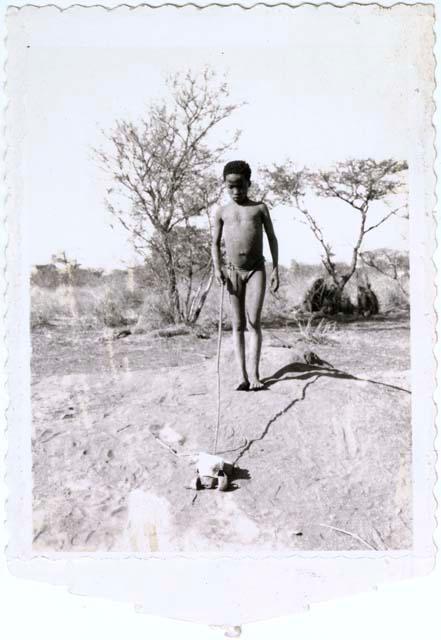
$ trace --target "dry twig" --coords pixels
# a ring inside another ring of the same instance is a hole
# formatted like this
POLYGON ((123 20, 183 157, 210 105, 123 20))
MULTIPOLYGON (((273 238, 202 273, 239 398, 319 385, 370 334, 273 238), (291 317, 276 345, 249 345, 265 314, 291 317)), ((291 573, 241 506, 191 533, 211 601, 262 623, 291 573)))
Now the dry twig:
POLYGON ((318 526, 324 527, 344 534, 349 536, 357 540, 369 548, 374 551, 375 551, 379 550, 377 548, 373 546, 361 537, 356 534, 340 528, 325 524, 319 522, 318 526))

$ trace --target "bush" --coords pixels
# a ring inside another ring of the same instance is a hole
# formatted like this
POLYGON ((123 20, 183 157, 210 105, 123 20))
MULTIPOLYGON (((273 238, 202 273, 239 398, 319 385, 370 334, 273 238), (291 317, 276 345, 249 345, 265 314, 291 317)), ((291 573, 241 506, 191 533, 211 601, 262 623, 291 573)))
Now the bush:
POLYGON ((358 314, 362 315, 366 318, 370 317, 379 313, 379 305, 378 298, 376 294, 372 289, 369 282, 366 286, 362 285, 358 285, 357 300, 357 310, 358 314))
POLYGON ((315 279, 310 287, 304 295, 303 304, 306 311, 311 312, 322 312, 326 314, 333 315, 338 313, 351 314, 354 312, 354 307, 349 297, 346 292, 341 292, 335 284, 330 278, 320 277, 315 279))
POLYGON ((40 265, 33 267, 31 274, 31 285, 40 288, 45 287, 50 288, 54 288, 60 285, 59 272, 55 265, 52 264, 40 265))
POLYGON ((152 291, 148 291, 144 296, 144 300, 141 308, 139 312, 136 324, 134 328, 134 333, 143 333, 158 329, 165 326, 173 324, 173 314, 168 304, 167 297, 158 292, 152 291))
MULTIPOLYGON (((197 325, 201 327, 209 333, 215 332, 218 326, 220 293, 220 288, 215 281, 208 294, 197 322, 197 325)), ((230 305, 227 292, 225 289, 223 309, 223 316, 224 324, 229 321, 230 315, 230 305)))
POLYGON ((39 287, 32 287, 31 292, 31 315, 30 317, 31 329, 34 329, 53 326, 56 322, 58 317, 64 314, 65 310, 62 303, 56 295, 54 295, 54 290, 46 289, 39 287))
POLYGON ((51 289, 46 287, 32 286, 31 291, 31 328, 33 329, 44 326, 51 326, 60 322, 74 322, 83 326, 101 326, 116 327, 135 323, 137 319, 137 311, 141 305, 142 293, 114 286, 100 287, 76 287, 65 285, 51 289))
POLYGON ((376 294, 378 299, 379 305, 381 311, 389 311, 395 309, 409 309, 409 297, 405 290, 401 288, 406 286, 405 278, 401 283, 401 286, 395 281, 389 277, 373 272, 369 272, 369 279, 376 294))
MULTIPOLYGON (((124 296, 124 291, 116 291, 112 289, 106 289, 104 295, 104 297, 98 302, 95 314, 100 321, 107 327, 117 327, 130 324, 130 320, 129 309, 124 296)), ((134 321, 132 318, 132 324, 134 321)))
POLYGON ((392 309, 409 309, 409 296, 404 293, 398 286, 387 288, 387 290, 383 292, 383 307, 385 311, 389 311, 392 309))

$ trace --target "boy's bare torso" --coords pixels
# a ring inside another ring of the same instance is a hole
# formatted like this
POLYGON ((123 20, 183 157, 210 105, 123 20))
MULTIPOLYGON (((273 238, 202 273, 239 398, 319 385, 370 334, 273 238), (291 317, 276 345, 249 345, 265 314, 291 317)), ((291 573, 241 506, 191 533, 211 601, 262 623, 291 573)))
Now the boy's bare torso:
POLYGON ((263 203, 257 203, 249 200, 246 204, 242 205, 235 202, 230 203, 221 208, 220 214, 223 224, 223 233, 228 260, 235 266, 241 269, 253 269, 259 262, 263 260, 263 219, 264 207, 263 203))

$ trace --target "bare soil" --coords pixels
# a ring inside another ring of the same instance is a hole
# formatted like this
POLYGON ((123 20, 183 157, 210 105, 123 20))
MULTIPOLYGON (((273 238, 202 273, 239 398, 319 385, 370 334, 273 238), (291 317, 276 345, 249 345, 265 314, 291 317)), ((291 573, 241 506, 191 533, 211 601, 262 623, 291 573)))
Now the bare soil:
POLYGON ((216 420, 216 336, 203 340, 192 335, 158 338, 134 334, 118 340, 97 331, 76 331, 69 326, 38 330, 33 333, 33 428, 34 548, 39 551, 260 551, 404 549, 411 547, 411 415, 409 333, 407 318, 378 319, 340 326, 326 345, 303 342, 294 328, 265 328, 261 372, 267 388, 260 392, 234 392, 235 374, 231 335, 226 332, 222 345, 221 374, 222 385, 219 448, 226 459, 236 464, 229 492, 204 490, 197 493, 186 488, 194 473, 194 454, 212 450, 216 420), (330 365, 319 367, 305 364, 303 353, 311 349, 330 365))

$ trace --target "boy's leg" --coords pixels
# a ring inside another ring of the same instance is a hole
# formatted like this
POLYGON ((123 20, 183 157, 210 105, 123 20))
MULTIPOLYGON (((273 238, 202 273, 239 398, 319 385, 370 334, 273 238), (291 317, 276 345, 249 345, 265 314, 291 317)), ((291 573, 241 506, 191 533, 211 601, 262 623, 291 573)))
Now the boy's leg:
POLYGON ((262 342, 261 321, 261 315, 265 293, 266 279, 266 275, 265 266, 252 274, 247 283, 246 287, 247 291, 246 302, 246 313, 248 320, 248 326, 250 334, 250 359, 251 361, 250 388, 254 390, 260 389, 264 386, 259 377, 259 366, 262 342))
POLYGON ((248 390, 250 386, 246 369, 245 337, 244 332, 246 327, 245 306, 245 286, 241 279, 237 278, 237 285, 233 288, 231 282, 227 280, 227 286, 230 296, 233 336, 235 355, 240 378, 235 390, 248 390))

